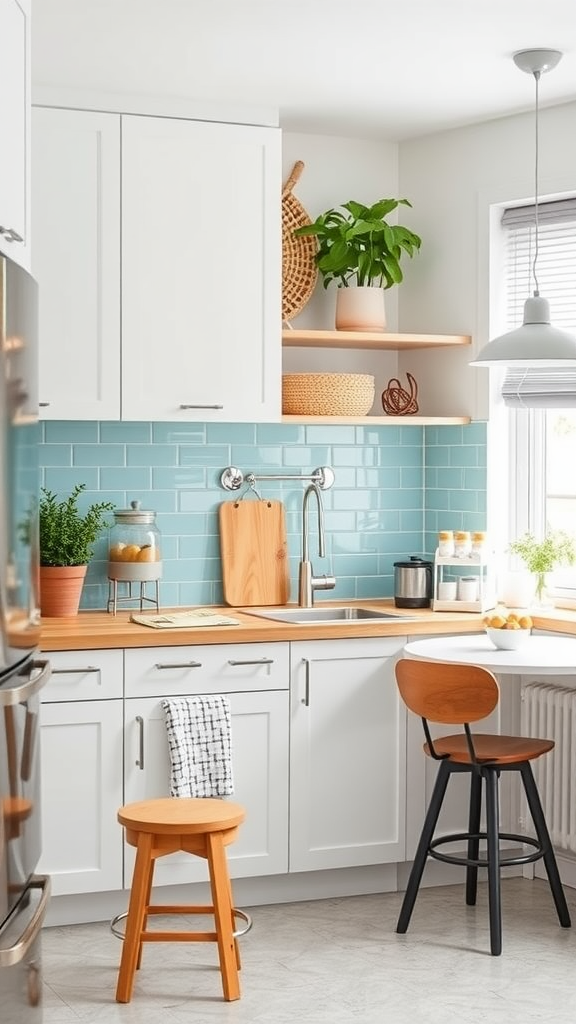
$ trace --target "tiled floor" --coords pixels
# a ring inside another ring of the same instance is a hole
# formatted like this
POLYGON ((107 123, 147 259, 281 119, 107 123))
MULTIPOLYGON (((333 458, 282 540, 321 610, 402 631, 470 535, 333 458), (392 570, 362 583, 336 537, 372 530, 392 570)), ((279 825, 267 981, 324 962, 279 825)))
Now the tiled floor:
POLYGON ((119 1005, 114 1000, 120 944, 105 924, 50 928, 43 932, 45 997, 44 1024, 73 1024, 77 1022, 158 1024, 370 1024, 570 1024, 576 1021, 576 890, 566 890, 575 929, 560 929, 546 882, 511 879, 503 883, 504 945, 502 957, 494 958, 488 953, 488 928, 485 886, 480 889, 478 908, 465 908, 461 886, 421 890, 408 933, 399 937, 394 929, 401 898, 398 894, 342 898, 253 909, 253 930, 242 939, 242 1000, 229 1004, 222 1000, 215 945, 154 944, 146 946, 131 1004, 119 1005))

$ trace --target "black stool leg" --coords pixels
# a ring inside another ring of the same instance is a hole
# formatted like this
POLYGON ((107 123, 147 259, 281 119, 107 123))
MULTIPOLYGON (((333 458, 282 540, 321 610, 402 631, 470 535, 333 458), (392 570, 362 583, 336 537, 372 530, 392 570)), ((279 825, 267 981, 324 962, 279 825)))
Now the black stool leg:
POLYGON ((534 824, 538 840, 544 852, 543 859, 559 920, 562 927, 571 927, 571 920, 553 849, 540 798, 536 785, 530 763, 525 761, 520 767, 521 774, 529 808, 534 824))
POLYGON ((396 931, 400 933, 406 933, 414 906, 424 869, 427 860, 430 843, 433 837, 450 775, 450 764, 446 761, 442 760, 439 765, 439 769, 417 848, 412 868, 397 924, 396 931))
MULTIPOLYGON (((472 769, 470 781, 470 797, 468 830, 470 837, 467 848, 467 856, 469 860, 478 860, 479 854, 479 838, 482 796, 482 777, 479 771, 472 769)), ((478 866, 469 864, 466 873, 466 904, 472 906, 476 904, 478 871, 478 866)))
POLYGON ((485 768, 483 772, 486 782, 487 857, 488 865, 489 907, 491 951, 492 955, 497 956, 501 954, 502 948, 502 933, 501 910, 499 816, 499 774, 497 769, 485 768))

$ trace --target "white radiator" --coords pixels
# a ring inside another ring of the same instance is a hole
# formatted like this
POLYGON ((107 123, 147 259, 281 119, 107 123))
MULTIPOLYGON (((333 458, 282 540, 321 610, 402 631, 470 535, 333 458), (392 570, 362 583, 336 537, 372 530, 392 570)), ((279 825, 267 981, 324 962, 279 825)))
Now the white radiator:
MULTIPOLYGON (((552 739, 555 743, 554 750, 531 762, 552 841, 556 848, 576 852, 576 689, 561 686, 550 683, 532 682, 525 685, 522 691, 522 735, 552 739)), ((531 823, 529 813, 526 818, 531 823)))

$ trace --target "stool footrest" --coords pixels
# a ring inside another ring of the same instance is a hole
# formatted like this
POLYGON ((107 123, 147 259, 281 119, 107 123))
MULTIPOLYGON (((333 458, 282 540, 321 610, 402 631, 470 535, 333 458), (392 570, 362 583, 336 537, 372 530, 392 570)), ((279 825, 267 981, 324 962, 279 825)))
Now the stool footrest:
MULTIPOLYGON (((475 867, 488 867, 488 858, 471 858, 464 854, 450 854, 441 852, 438 847, 447 844, 460 841, 477 840, 487 840, 487 833, 482 832, 478 833, 457 833, 444 836, 430 841, 429 852, 430 857, 446 863, 475 867)), ((500 832, 498 836, 499 840, 511 841, 521 845, 526 845, 533 848, 533 852, 510 856, 500 855, 500 867, 520 865, 534 862, 544 857, 546 852, 538 840, 528 836, 500 832)))
MULTIPOLYGON (((215 932, 206 933, 202 932, 179 932, 175 931, 161 932, 153 932, 143 931, 141 937, 142 941, 217 941, 217 936, 215 932)), ((147 915, 194 914, 214 915, 214 909, 213 905, 154 905, 147 908, 147 915)), ((241 919, 244 923, 243 927, 233 932, 233 937, 238 938, 248 933, 252 927, 252 920, 249 914, 237 908, 232 908, 233 916, 241 919)), ((110 923, 110 930, 117 937, 123 940, 125 936, 123 930, 117 926, 127 919, 128 911, 115 916, 110 923)))

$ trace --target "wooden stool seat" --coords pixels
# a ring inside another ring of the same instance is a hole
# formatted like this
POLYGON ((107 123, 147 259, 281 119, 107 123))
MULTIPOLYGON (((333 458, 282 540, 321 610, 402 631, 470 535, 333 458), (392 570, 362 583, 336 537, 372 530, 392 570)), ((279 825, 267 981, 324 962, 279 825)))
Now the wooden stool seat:
POLYGON ((174 941, 204 941, 217 943, 224 998, 229 1001, 240 998, 239 978, 240 958, 234 924, 235 914, 239 914, 251 925, 248 916, 233 907, 225 847, 235 840, 240 824, 245 820, 245 809, 239 805, 222 799, 177 797, 143 801, 123 806, 118 812, 118 820, 125 830, 126 841, 137 849, 128 912, 114 919, 113 926, 121 917, 126 916, 126 925, 115 1000, 124 1004, 131 1000, 136 969, 140 968, 143 942, 174 941), (180 851, 207 859, 213 904, 206 906, 172 905, 150 905, 154 866, 157 858, 180 851), (215 930, 210 932, 190 931, 147 931, 147 917, 158 914, 210 914, 214 916, 215 930))

